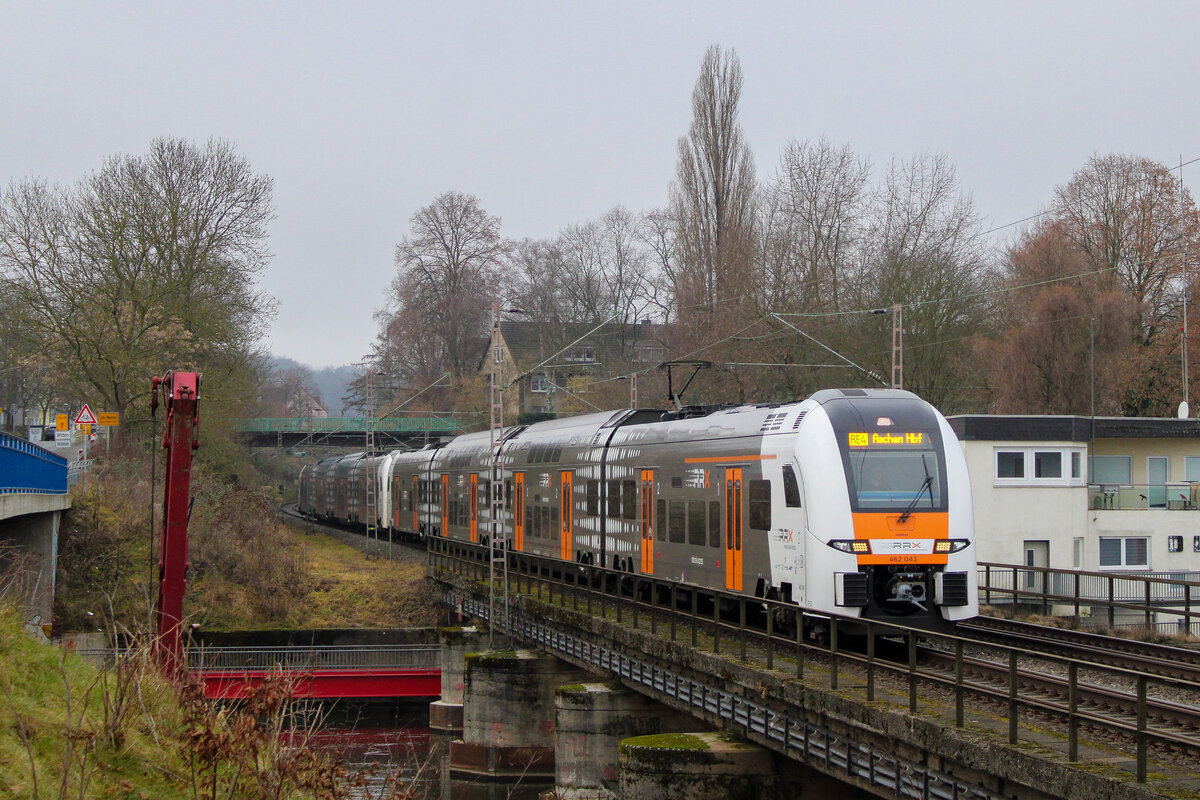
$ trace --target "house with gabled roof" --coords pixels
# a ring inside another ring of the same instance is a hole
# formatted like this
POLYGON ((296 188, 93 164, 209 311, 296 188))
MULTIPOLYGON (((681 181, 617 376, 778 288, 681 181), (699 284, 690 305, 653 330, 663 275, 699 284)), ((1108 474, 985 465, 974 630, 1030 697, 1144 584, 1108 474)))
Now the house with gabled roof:
POLYGON ((509 320, 500 322, 498 342, 484 353, 478 371, 485 376, 498 371, 501 386, 505 386, 505 420, 528 421, 627 405, 636 400, 629 388, 629 373, 652 368, 668 359, 667 326, 653 323, 595 325, 588 323, 546 323, 509 320))

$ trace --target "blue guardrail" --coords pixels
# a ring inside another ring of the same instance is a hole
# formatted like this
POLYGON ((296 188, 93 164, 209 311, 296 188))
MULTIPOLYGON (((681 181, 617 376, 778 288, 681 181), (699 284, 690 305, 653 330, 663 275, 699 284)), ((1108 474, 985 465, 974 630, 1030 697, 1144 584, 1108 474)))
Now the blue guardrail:
POLYGON ((0 494, 23 493, 50 494, 67 494, 67 459, 26 440, 0 432, 0 494))

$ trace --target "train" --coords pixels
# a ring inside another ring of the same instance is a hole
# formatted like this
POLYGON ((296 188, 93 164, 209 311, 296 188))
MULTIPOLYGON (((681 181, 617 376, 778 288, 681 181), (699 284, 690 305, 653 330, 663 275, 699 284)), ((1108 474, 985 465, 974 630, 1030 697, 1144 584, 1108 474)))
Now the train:
POLYGON ((952 428, 933 406, 903 389, 824 389, 799 402, 676 410, 624 409, 507 427, 494 438, 490 431, 470 433, 417 450, 335 456, 304 467, 299 478, 299 511, 313 518, 363 526, 373 521, 381 535, 418 538, 439 537, 487 545, 494 529, 508 550, 677 582, 681 585, 784 601, 804 609, 928 629, 947 627, 978 614, 978 586, 971 492, 965 460, 952 428))

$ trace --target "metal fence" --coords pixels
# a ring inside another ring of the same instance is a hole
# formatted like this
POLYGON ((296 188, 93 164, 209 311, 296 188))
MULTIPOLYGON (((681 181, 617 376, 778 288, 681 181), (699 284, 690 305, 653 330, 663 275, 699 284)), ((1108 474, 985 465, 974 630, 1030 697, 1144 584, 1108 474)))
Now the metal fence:
POLYGON ((65 494, 67 490, 67 459, 26 440, 0 432, 0 494, 21 493, 48 494, 65 494))
POLYGON ((1164 573, 1103 573, 980 562, 979 567, 979 601, 983 605, 1020 607, 1047 615, 1069 613, 1077 617, 1089 617, 1094 624, 1112 628, 1139 627, 1153 629, 1163 634, 1188 633, 1200 636, 1200 573, 1188 571, 1164 573))

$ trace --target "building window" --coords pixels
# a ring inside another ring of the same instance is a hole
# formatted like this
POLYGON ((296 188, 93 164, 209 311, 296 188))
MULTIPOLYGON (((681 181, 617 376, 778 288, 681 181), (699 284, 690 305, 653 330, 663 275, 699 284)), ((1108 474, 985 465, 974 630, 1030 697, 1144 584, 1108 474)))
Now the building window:
POLYGON ((1183 552, 1183 537, 1180 535, 1168 536, 1168 552, 1174 553, 1183 552))
POLYGON ((1184 457, 1185 469, 1185 473, 1184 480, 1188 482, 1200 482, 1200 457, 1190 456, 1184 457))
POLYGON ((1084 541, 1083 537, 1075 537, 1073 540, 1073 568, 1079 570, 1083 568, 1083 559, 1084 541))
POLYGON ((567 351, 564 357, 565 361, 578 362, 590 362, 595 361, 595 351, 594 347, 589 346, 573 348, 567 351))
POLYGON ((1148 568, 1148 539, 1144 537, 1100 537, 1099 542, 1099 567, 1104 568, 1148 568))
POLYGON ((1132 460, 1130 456, 1090 456, 1088 462, 1089 482, 1093 484, 1110 485, 1132 485, 1131 470, 1131 464, 1132 460))
POLYGON ((1035 451, 1034 459, 1035 469, 1034 478, 1063 478, 1062 463, 1062 453, 1058 451, 1035 451))
POLYGON ((547 393, 549 390, 549 382, 546 375, 542 373, 531 375, 531 391, 537 393, 547 393))
POLYGON ((996 451, 996 478, 1001 479, 1024 478, 1024 453, 1020 451, 996 451))
POLYGON ((1008 485, 1033 486, 1084 486, 1081 468, 1084 449, 1069 447, 1007 447, 995 449, 995 484, 999 486, 1008 485))

